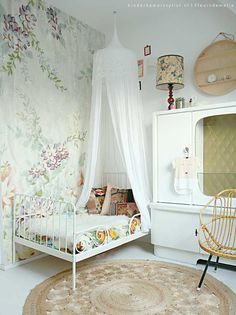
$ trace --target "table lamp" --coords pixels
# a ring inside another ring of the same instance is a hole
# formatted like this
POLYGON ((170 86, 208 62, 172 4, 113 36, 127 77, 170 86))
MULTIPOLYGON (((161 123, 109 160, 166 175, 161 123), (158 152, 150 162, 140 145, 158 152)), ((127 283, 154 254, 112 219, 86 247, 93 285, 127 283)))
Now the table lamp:
POLYGON ((169 95, 168 102, 169 104, 168 109, 172 109, 174 105, 173 90, 174 89, 180 89, 184 87, 184 59, 182 56, 178 55, 163 55, 158 58, 157 63, 157 71, 156 88, 163 90, 169 90, 169 95))

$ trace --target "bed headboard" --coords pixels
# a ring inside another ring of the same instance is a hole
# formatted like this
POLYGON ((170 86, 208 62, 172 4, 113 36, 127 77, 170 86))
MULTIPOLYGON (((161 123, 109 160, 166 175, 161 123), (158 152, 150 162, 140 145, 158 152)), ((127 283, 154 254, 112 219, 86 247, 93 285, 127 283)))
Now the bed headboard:
POLYGON ((103 172, 102 185, 105 186, 108 184, 106 183, 110 183, 120 188, 126 189, 131 188, 127 174, 128 173, 122 172, 105 172, 104 174, 103 172))

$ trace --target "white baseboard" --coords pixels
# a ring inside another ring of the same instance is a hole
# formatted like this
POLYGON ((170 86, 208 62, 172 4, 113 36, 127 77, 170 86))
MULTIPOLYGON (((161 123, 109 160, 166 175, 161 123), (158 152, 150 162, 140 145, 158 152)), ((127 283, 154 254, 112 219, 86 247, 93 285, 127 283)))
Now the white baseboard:
POLYGON ((46 254, 42 254, 23 260, 13 263, 6 265, 0 264, 0 270, 6 271, 14 268, 28 263, 36 260, 41 259, 44 257, 49 256, 46 254))
POLYGON ((188 264, 195 265, 198 259, 203 258, 202 255, 197 253, 186 251, 170 248, 154 245, 154 255, 158 257, 179 262, 188 264))
MULTIPOLYGON (((170 260, 187 264, 196 265, 198 259, 203 259, 207 260, 209 255, 207 254, 193 252, 164 247, 156 245, 154 245, 154 255, 158 257, 170 260)), ((227 264, 230 264, 235 266, 236 264, 235 260, 220 258, 220 262, 227 264)), ((215 257, 211 260, 214 262, 216 258, 215 257)))

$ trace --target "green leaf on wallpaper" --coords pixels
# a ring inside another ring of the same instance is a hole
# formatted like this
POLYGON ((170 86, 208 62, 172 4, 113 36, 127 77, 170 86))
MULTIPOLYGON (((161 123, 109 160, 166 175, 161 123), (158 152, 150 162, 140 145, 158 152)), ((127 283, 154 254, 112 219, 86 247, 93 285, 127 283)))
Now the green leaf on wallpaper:
POLYGON ((36 2, 35 0, 29 0, 28 5, 35 6, 36 2))
POLYGON ((3 55, 7 54, 9 52, 10 48, 8 45, 8 43, 4 41, 1 41, 0 43, 0 47, 3 55))
POLYGON ((27 52, 25 53, 27 57, 30 57, 28 58, 33 59, 33 53, 32 52, 28 50, 29 51, 25 51, 27 52))
POLYGON ((62 29, 66 29, 66 24, 64 23, 60 23, 60 28, 62 29))
POLYGON ((39 192, 38 190, 35 194, 35 196, 41 197, 43 195, 43 191, 41 189, 39 192))
POLYGON ((45 7, 45 2, 42 0, 38 0, 38 8, 42 10, 43 10, 47 9, 45 7))
POLYGON ((18 138, 22 136, 22 132, 20 128, 18 127, 17 126, 15 134, 16 138, 18 138))
POLYGON ((49 181, 49 177, 47 175, 43 175, 43 177, 48 183, 49 181))
POLYGON ((0 4, 0 20, 1 20, 3 16, 6 12, 3 6, 0 4))
POLYGON ((65 42, 64 38, 60 37, 60 39, 59 40, 63 47, 65 48, 65 42))
POLYGON ((86 155, 86 153, 85 152, 81 154, 79 160, 79 166, 82 167, 84 166, 86 155))

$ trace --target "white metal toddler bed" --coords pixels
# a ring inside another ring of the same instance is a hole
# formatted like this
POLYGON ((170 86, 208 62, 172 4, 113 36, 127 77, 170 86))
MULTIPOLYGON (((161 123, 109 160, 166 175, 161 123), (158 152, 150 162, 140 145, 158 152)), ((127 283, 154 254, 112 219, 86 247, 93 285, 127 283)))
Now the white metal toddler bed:
POLYGON ((124 216, 113 216, 91 215, 87 214, 82 209, 78 210, 72 203, 29 195, 17 194, 15 197, 14 207, 13 230, 13 258, 15 261, 15 244, 18 243, 35 249, 44 253, 52 255, 68 261, 72 263, 72 281, 73 291, 76 287, 76 263, 83 260, 121 245, 144 236, 148 233, 141 232, 141 219, 140 214, 136 214, 131 218, 124 216))

